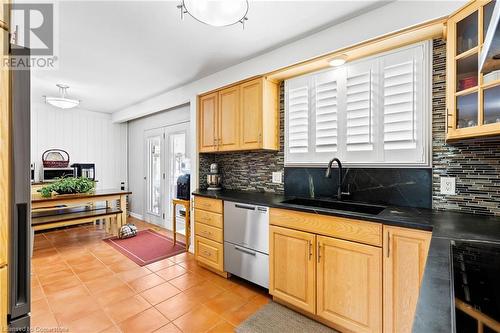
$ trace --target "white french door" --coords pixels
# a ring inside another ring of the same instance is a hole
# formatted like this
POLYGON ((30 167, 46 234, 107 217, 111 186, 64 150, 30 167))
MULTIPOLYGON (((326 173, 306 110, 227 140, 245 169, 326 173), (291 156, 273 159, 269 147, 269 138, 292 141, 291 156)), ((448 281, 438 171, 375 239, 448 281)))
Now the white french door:
POLYGON ((146 171, 145 176, 146 184, 145 199, 146 197, 145 210, 145 221, 161 226, 164 226, 164 208, 161 201, 164 193, 164 184, 163 179, 164 175, 163 171, 164 167, 164 155, 162 152, 164 149, 164 128, 159 129, 153 129, 145 132, 145 151, 146 171))
MULTIPOLYGON (((146 170, 146 201, 145 205, 146 209, 145 216, 146 221, 168 229, 172 231, 172 218, 174 213, 172 210, 172 199, 176 197, 177 179, 183 174, 190 173, 189 142, 189 122, 187 122, 156 129, 149 130, 145 132, 146 170)), ((177 229, 181 231, 184 229, 181 218, 177 229)), ((180 215, 179 210, 175 213, 180 215)))

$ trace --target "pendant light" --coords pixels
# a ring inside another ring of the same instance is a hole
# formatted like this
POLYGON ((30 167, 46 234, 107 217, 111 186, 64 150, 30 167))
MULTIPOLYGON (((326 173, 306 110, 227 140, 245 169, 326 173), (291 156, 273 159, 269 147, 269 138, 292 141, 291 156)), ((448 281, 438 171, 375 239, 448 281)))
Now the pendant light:
POLYGON ((241 23, 244 26, 246 20, 249 7, 248 0, 182 0, 181 4, 177 6, 181 12, 181 20, 184 16, 187 13, 195 19, 205 24, 217 27, 229 26, 237 23, 241 23))
POLYGON ((73 108, 79 105, 80 101, 78 100, 66 98, 67 93, 68 85, 60 84, 55 85, 59 88, 60 97, 50 97, 44 96, 45 98, 45 102, 53 106, 63 109, 68 109, 73 108))

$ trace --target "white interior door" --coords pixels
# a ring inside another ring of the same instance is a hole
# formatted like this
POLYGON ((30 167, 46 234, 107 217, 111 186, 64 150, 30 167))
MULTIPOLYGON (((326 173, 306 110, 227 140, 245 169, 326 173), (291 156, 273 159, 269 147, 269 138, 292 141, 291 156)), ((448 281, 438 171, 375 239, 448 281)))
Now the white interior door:
POLYGON ((146 201, 145 205, 146 209, 145 214, 145 221, 164 227, 164 206, 162 198, 164 198, 164 173, 165 165, 164 152, 164 128, 145 131, 145 164, 146 201))

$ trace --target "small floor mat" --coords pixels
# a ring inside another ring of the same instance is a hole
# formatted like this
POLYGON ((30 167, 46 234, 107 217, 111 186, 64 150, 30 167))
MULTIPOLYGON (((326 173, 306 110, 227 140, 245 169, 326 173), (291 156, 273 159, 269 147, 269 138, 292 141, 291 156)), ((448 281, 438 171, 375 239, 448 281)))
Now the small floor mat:
POLYGON ((135 237, 124 239, 120 239, 116 237, 105 239, 104 241, 116 249, 121 253, 136 263, 141 266, 147 265, 155 262, 181 253, 186 251, 185 244, 181 243, 178 240, 174 246, 173 240, 152 230, 145 230, 139 231, 135 237))
POLYGON ((323 333, 338 333, 338 332, 328 327, 310 319, 279 304, 274 302, 270 302, 255 313, 236 328, 236 333, 302 333, 306 332, 323 333))

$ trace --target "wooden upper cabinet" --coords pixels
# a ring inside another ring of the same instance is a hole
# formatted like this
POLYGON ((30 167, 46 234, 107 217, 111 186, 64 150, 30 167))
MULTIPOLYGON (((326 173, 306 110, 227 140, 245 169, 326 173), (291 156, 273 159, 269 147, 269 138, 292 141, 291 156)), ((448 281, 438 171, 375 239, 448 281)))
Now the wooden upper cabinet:
POLYGON ((262 127, 262 79, 257 79, 241 84, 241 108, 242 112, 241 116, 240 129, 241 133, 240 140, 240 145, 242 149, 258 149, 262 143, 263 128, 262 127))
POLYGON ((317 315, 335 324, 344 329, 355 332, 382 332, 382 248, 337 239, 329 237, 317 236, 317 315))
POLYGON ((491 19, 495 1, 472 1, 462 9, 450 17, 447 24, 447 140, 453 140, 500 135, 500 110, 497 106, 500 102, 500 78, 480 72, 479 63, 480 56, 489 23, 491 19))
POLYGON ((383 324, 385 333, 400 333, 411 332, 422 279, 432 233, 428 232, 404 228, 384 226, 384 255, 383 263, 384 267, 383 286, 384 294, 383 298, 384 304, 384 319, 383 324))
POLYGON ((274 296, 296 307, 311 313, 315 313, 315 248, 315 235, 308 233, 293 230, 274 226, 270 226, 270 283, 269 292, 274 296))
POLYGON ((213 152, 217 150, 217 136, 218 92, 199 97, 198 124, 198 128, 199 152, 213 152))
POLYGON ((235 86, 219 91, 219 106, 218 129, 218 143, 220 151, 235 150, 239 149, 239 129, 240 107, 240 90, 239 86, 235 86))
POLYGON ((244 150, 279 150, 279 103, 278 98, 279 91, 277 83, 269 81, 264 78, 257 78, 208 94, 199 97, 199 128, 198 133, 200 145, 199 152, 218 152, 244 150), (210 120, 214 106, 216 111, 214 123, 210 120), (208 133, 215 133, 214 141, 208 133))

